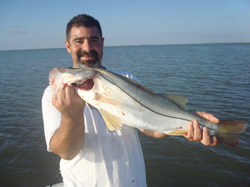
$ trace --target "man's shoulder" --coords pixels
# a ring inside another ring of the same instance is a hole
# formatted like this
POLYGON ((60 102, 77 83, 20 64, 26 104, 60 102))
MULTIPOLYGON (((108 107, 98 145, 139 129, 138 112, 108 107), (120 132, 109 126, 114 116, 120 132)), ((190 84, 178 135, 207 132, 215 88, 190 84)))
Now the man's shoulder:
POLYGON ((120 75, 125 76, 129 78, 133 76, 131 73, 124 71, 116 70, 107 68, 108 71, 115 73, 120 75))
POLYGON ((53 89, 51 85, 49 85, 44 91, 42 99, 44 100, 45 99, 51 100, 52 98, 53 93, 53 89))
POLYGON ((51 85, 48 85, 45 90, 44 93, 53 94, 53 89, 51 85))
POLYGON ((126 77, 132 79, 136 80, 137 82, 141 82, 137 77, 132 74, 128 72, 124 71, 115 70, 107 68, 108 71, 121 75, 126 77))

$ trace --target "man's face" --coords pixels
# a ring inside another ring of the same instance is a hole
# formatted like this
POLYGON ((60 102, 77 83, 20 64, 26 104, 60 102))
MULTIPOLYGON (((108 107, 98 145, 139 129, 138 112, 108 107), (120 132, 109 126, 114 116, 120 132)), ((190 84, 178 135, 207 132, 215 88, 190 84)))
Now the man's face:
POLYGON ((73 62, 73 68, 78 68, 77 62, 78 63, 79 62, 90 67, 101 67, 101 61, 103 54, 104 37, 102 39, 96 27, 85 28, 87 27, 72 27, 70 34, 69 42, 65 39, 65 44, 68 52, 71 53, 72 58, 73 62))

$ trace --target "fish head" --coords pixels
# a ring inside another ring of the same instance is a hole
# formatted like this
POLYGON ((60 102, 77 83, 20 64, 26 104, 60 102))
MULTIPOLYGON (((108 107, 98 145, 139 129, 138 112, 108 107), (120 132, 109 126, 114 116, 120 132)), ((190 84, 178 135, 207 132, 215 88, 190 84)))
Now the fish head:
POLYGON ((92 84, 90 80, 94 81, 92 79, 95 73, 95 72, 93 69, 89 68, 67 68, 63 67, 61 68, 54 68, 50 71, 49 76, 49 82, 53 89, 53 92, 55 96, 56 96, 59 91, 66 85, 72 86, 70 85, 72 85, 78 88, 86 89, 90 89, 92 84))

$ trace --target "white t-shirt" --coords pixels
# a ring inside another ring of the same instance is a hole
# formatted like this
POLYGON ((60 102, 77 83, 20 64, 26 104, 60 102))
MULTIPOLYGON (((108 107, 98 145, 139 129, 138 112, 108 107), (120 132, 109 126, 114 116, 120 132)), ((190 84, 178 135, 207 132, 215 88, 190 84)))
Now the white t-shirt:
MULTIPOLYGON (((97 187, 142 187, 147 186, 145 168, 143 155, 137 133, 136 129, 123 124, 121 130, 109 131, 99 111, 92 106, 86 104, 84 111, 85 135, 83 148, 75 158, 71 160, 67 160, 61 159, 60 164, 60 168, 65 186, 70 187, 76 186, 97 187)), ((53 94, 52 87, 48 86, 45 91, 42 100, 42 106, 45 137, 48 151, 50 151, 49 144, 51 138, 55 132, 60 127, 61 119, 61 114, 51 103, 53 94)), ((137 78, 130 74, 124 72, 112 71, 114 72, 133 79, 138 80, 137 78)))

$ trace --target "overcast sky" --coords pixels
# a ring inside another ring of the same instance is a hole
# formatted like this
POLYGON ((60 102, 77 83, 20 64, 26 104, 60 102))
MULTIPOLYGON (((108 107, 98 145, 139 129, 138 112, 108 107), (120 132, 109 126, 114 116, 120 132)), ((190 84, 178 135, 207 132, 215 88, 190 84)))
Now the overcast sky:
POLYGON ((99 20, 103 30, 103 35, 105 39, 105 46, 136 45, 149 44, 178 44, 201 43, 226 42, 250 42, 250 0, 128 0, 124 1, 112 0, 64 0, 0 0, 0 50, 29 49, 54 48, 64 48, 65 33, 66 25, 71 18, 79 14, 85 13, 94 17, 99 20))

